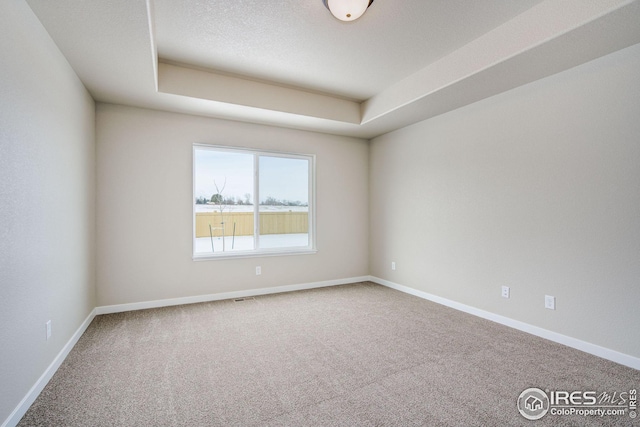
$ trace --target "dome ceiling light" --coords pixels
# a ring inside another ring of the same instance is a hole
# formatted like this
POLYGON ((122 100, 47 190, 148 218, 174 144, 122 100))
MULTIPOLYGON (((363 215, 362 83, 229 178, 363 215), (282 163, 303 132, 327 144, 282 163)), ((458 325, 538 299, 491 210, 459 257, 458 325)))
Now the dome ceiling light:
POLYGON ((373 2, 373 0, 323 0, 324 5, 328 8, 334 17, 342 21, 354 21, 363 15, 367 9, 373 2))

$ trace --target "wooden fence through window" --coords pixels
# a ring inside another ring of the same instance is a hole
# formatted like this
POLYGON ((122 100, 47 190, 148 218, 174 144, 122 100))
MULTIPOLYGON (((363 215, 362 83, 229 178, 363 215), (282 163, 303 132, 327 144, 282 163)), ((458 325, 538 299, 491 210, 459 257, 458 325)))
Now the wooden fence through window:
MULTIPOLYGON (((254 212, 222 212, 198 212, 196 215, 196 237, 210 237, 210 225, 213 232, 213 237, 219 237, 223 235, 223 227, 224 225, 224 236, 232 236, 235 222, 235 236, 242 236, 253 235, 254 221, 254 212)), ((273 234, 283 234, 308 233, 308 212, 262 212, 260 215, 260 235, 273 234)))

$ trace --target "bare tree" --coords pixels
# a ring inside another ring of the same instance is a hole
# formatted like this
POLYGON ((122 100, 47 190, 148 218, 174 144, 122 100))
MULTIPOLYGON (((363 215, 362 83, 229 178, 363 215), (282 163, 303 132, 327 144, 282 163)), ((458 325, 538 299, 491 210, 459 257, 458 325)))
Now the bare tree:
POLYGON ((214 179, 214 185, 216 189, 217 197, 216 196, 220 217, 220 222, 222 231, 222 235, 223 253, 225 250, 225 225, 223 213, 227 206, 223 194, 224 190, 226 186, 226 176, 223 184, 221 189, 214 179))

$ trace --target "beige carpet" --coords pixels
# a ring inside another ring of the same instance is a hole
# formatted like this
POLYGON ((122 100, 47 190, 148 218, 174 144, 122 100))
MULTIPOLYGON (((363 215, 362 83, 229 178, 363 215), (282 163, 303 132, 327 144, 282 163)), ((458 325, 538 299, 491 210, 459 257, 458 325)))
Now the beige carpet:
POLYGON ((243 302, 223 301, 97 316, 19 425, 24 426, 371 426, 640 425, 628 417, 553 416, 549 414, 536 422, 523 419, 515 405, 520 392, 530 387, 557 390, 627 391, 632 388, 640 389, 640 372, 599 358, 372 283, 356 284, 258 297, 243 302))

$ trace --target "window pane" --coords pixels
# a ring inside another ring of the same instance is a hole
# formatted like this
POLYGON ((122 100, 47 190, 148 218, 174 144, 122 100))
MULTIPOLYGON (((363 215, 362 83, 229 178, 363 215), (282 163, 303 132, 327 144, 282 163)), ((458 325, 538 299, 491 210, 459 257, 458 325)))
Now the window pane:
POLYGON ((253 155, 244 153, 221 151, 197 147, 194 151, 194 171, 195 223, 195 254, 250 250, 255 249, 254 238, 253 173, 253 155))
POLYGON ((309 160, 305 159, 267 156, 259 156, 259 234, 259 247, 264 248, 309 247, 309 160))

